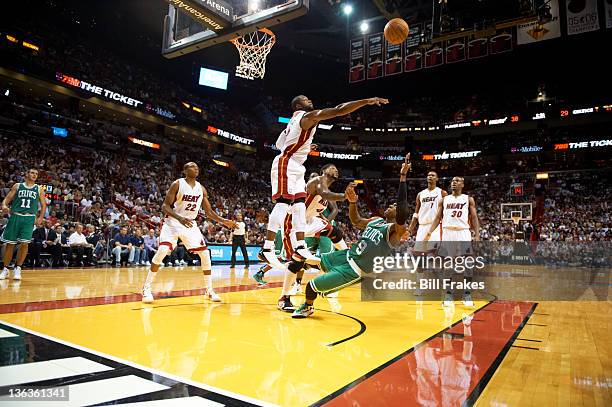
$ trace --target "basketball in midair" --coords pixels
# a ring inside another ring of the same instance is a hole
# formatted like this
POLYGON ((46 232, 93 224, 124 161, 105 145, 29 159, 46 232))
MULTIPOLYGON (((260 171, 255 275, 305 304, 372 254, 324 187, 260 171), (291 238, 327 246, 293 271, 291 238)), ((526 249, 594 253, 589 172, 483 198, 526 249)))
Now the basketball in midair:
POLYGON ((385 26, 384 31, 384 35, 387 41, 392 44, 396 45, 400 44, 407 39, 409 32, 409 28, 408 23, 404 20, 400 18, 394 18, 388 22, 385 26))

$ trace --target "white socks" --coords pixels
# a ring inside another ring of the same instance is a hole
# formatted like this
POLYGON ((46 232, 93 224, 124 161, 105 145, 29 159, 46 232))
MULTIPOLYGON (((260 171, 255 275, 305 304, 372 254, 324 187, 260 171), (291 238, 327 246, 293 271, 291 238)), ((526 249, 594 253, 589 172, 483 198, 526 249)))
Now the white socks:
POLYGON ((213 291, 212 281, 211 274, 204 274, 204 288, 209 291, 213 291))
POLYGON ((285 271, 285 272, 282 291, 282 295, 285 296, 289 296, 291 291, 292 291, 292 286, 293 284, 296 280, 296 274, 288 270, 285 271))
POLYGON ((149 270, 146 278, 144 286, 147 287, 151 287, 152 284, 156 276, 157 272, 153 272, 150 270, 149 270))

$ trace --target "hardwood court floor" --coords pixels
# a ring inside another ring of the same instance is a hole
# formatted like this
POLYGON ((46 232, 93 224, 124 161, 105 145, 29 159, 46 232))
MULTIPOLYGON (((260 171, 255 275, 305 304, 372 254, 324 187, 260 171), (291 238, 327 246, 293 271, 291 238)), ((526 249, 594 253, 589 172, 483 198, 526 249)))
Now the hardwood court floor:
MULTIPOLYGON (((107 402, 164 399, 178 406, 205 389, 205 397, 229 406, 245 404, 357 406, 468 405, 612 405, 610 387, 612 380, 610 302, 477 302, 473 309, 457 303, 450 309, 444 309, 439 302, 361 302, 358 285, 342 291, 338 299, 318 299, 316 313, 310 319, 296 320, 276 309, 281 276, 269 275, 270 285, 259 289, 250 277, 256 270, 230 272, 227 266, 214 266, 213 276, 224 303, 210 303, 201 297, 202 280, 197 268, 162 268, 153 288, 158 294, 153 305, 142 305, 138 294, 146 272, 145 268, 97 269, 24 270, 22 282, 0 281, 0 331, 53 344, 38 347, 37 354, 21 359, 23 365, 55 357, 45 350, 62 345, 107 366, 114 362, 153 374, 150 383, 164 383, 171 389, 118 396, 107 402), (190 392, 176 396, 178 384, 168 385, 168 380, 189 386, 190 392)), ((11 375, 16 364, 1 360, 0 375, 11 375)), ((296 296, 294 302, 298 304, 304 299, 296 296)))

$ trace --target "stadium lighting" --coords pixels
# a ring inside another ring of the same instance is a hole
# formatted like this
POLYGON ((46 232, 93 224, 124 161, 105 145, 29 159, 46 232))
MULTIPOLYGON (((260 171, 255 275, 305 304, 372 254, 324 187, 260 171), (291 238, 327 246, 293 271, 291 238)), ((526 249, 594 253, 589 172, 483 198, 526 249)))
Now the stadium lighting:
POLYGON ((368 31, 369 27, 368 23, 364 21, 360 25, 360 29, 361 33, 366 33, 368 31))
POLYGON ((352 5, 348 4, 345 4, 343 8, 343 13, 348 16, 349 15, 352 13, 353 9, 352 5))

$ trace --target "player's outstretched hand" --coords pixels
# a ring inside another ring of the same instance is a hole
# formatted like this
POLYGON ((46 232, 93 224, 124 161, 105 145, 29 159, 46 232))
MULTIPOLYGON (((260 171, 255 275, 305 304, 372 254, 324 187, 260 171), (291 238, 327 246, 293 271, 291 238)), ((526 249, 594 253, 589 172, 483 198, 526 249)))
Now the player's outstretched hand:
POLYGON ((374 105, 378 106, 385 105, 389 103, 389 100, 385 98, 373 97, 374 98, 370 98, 368 102, 369 105, 374 105))
POLYGON ((431 236, 431 232, 427 232, 427 233, 424 238, 423 240, 426 242, 429 241, 429 240, 431 236))
POLYGON ((356 192, 355 191, 356 184, 354 183, 350 183, 347 187, 345 191, 345 199, 350 203, 356 203, 358 200, 358 196, 356 192))
POLYGON ((183 217, 181 217, 178 219, 181 224, 188 228, 191 228, 193 223, 191 220, 183 217))
POLYGON ((410 154, 409 152, 405 157, 405 159, 403 163, 400 171, 400 175, 405 177, 410 170, 411 169, 410 154))
POLYGON ((224 226, 225 226, 229 229, 236 229, 238 226, 236 222, 232 220, 225 220, 227 221, 223 222, 224 226))
POLYGON ((2 214, 5 215, 9 215, 10 213, 10 208, 6 206, 3 205, 2 208, 2 214))

